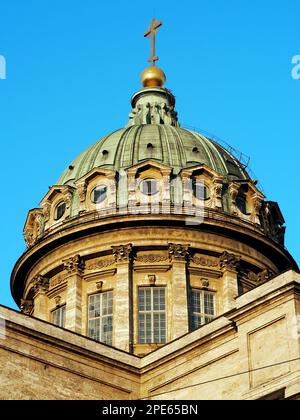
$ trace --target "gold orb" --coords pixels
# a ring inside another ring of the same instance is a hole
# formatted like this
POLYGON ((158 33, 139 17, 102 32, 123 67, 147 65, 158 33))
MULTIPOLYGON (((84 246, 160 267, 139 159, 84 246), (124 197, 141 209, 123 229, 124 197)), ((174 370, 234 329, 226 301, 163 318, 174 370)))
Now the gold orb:
POLYGON ((163 87, 163 86, 166 81, 166 77, 163 71, 160 69, 156 67, 150 67, 143 71, 143 72, 141 76, 141 80, 143 87, 163 87))

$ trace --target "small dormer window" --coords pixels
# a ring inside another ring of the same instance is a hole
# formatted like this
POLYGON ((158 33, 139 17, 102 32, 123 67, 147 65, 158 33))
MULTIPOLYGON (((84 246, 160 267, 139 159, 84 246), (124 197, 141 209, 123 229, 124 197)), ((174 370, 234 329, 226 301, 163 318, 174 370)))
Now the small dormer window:
POLYGON ((246 215, 247 213, 247 204, 246 195, 242 193, 239 193, 237 196, 236 200, 236 204, 238 208, 242 213, 246 215))
POLYGON ((99 185, 101 186, 97 186, 92 192, 91 197, 93 203, 95 204, 99 204, 103 202, 107 197, 107 186, 103 185, 99 185))
POLYGON ((209 188, 202 182, 204 181, 197 180, 193 180, 193 193, 196 199, 201 200, 208 201, 211 197, 209 188))
POLYGON ((62 201, 56 206, 55 211, 55 220, 59 220, 64 216, 66 209, 66 203, 62 201))
POLYGON ((157 180, 153 179, 147 179, 140 182, 140 189, 143 194, 148 195, 152 195, 150 196, 157 194, 159 191, 159 185, 157 180))

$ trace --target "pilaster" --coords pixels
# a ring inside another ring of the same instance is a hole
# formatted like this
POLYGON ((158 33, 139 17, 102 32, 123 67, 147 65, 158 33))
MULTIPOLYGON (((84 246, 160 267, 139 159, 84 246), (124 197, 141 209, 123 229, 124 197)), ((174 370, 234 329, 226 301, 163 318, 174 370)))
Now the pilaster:
POLYGON ((34 307, 33 316, 46 321, 49 321, 48 304, 48 299, 46 294, 49 288, 49 279, 46 278, 40 275, 39 275, 35 277, 34 277, 33 281, 34 303, 34 307))
POLYGON ((223 273, 223 300, 222 298, 223 306, 223 312, 226 312, 232 309, 237 305, 235 301, 238 296, 238 275, 237 277, 240 261, 240 257, 230 253, 224 252, 220 257, 220 267, 223 273))
POLYGON ((64 268, 67 273, 67 287, 66 310, 66 321, 65 328, 80 334, 82 333, 82 278, 84 270, 84 264, 82 259, 80 255, 76 255, 67 259, 63 260, 64 268))
POLYGON ((129 352, 132 350, 132 327, 131 323, 132 315, 131 313, 133 304, 132 303, 131 277, 132 247, 131 243, 126 245, 121 245, 112 247, 117 266, 116 280, 116 284, 114 297, 115 299, 113 319, 113 340, 114 346, 122 350, 129 352))
POLYGON ((188 306, 186 266, 189 255, 188 245, 177 244, 169 243, 169 254, 172 261, 172 293, 173 297, 172 316, 172 324, 171 339, 175 339, 187 333, 189 329, 188 324, 188 306))

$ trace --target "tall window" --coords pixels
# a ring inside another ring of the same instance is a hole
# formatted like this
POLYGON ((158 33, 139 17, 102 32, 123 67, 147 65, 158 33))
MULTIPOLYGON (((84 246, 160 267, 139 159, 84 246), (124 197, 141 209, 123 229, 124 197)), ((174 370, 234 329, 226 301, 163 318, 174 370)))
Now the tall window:
POLYGON ((166 316, 165 287, 140 287, 138 293, 138 340, 140 344, 153 343, 158 344, 166 342, 166 316))
POLYGON ((110 345, 112 345, 113 318, 113 291, 93 295, 89 297, 89 302, 88 309, 89 313, 88 326, 88 336, 93 339, 100 342, 110 345))
POLYGON ((52 312, 52 323, 56 325, 63 328, 65 327, 65 317, 66 307, 65 305, 57 309, 52 312))
POLYGON ((215 293, 207 291, 195 289, 192 289, 192 330, 196 329, 203 325, 208 323, 213 320, 216 315, 215 306, 215 293))

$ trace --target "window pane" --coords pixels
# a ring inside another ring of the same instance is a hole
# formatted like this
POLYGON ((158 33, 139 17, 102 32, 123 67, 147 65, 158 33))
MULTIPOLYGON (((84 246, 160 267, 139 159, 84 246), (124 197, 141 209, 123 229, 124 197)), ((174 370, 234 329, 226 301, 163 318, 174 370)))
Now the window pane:
POLYGON ((214 297, 212 293, 208 293, 204 292, 204 313, 207 315, 214 315, 214 297))
POLYGON ((138 335, 139 343, 164 343, 166 339, 165 310, 165 288, 148 287, 144 288, 139 288, 138 295, 138 306, 139 310, 138 323, 138 335))
POLYGON ((89 315, 88 332, 89 337, 97 341, 102 342, 106 344, 112 345, 113 319, 113 292, 106 292, 94 295, 89 297, 89 306, 88 311, 89 315))
POLYGON ((200 326, 212 321, 215 316, 215 295, 213 292, 209 292, 202 290, 193 289, 192 292, 192 308, 191 306, 192 314, 191 326, 193 330, 199 328, 200 326))
POLYGON ((92 193, 92 200, 95 204, 99 204, 103 202, 106 199, 107 195, 107 187, 103 185, 95 188, 92 193))
POLYGON ((63 328, 65 327, 65 312, 66 306, 64 306, 52 312, 52 316, 53 324, 63 328))

